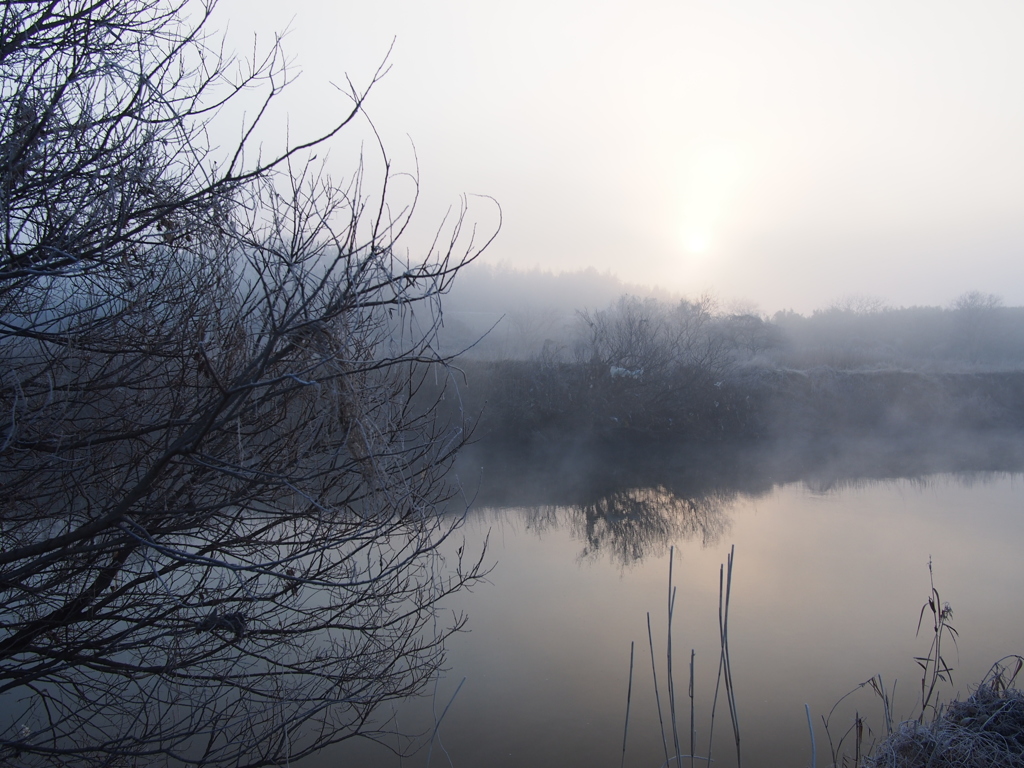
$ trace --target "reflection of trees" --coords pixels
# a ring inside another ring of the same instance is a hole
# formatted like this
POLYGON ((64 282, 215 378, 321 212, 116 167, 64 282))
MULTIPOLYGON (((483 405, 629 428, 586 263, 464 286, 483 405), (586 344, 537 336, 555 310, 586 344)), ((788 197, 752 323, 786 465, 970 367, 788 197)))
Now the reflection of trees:
POLYGON ((1024 435, 986 435, 959 435, 938 442, 928 435, 891 439, 824 439, 700 445, 614 443, 584 445, 553 441, 522 443, 481 442, 465 455, 464 476, 472 476, 473 468, 485 467, 475 497, 477 506, 523 510, 528 526, 538 533, 564 527, 585 543, 585 557, 604 551, 624 564, 658 553, 671 541, 689 539, 711 544, 727 530, 730 522, 726 512, 738 497, 758 498, 785 484, 802 483, 813 493, 828 493, 848 486, 893 479, 929 482, 928 477, 957 472, 959 482, 980 482, 992 472, 1024 472, 1024 435))
POLYGON ((735 492, 719 491, 691 497, 683 497, 662 486, 650 488, 631 488, 613 491, 594 500, 565 507, 542 506, 531 509, 529 513, 530 526, 539 530, 563 524, 586 543, 581 556, 595 556, 602 551, 612 559, 625 565, 652 555, 661 555, 674 541, 699 539, 702 545, 714 544, 728 528, 729 521, 724 512, 726 506, 735 496, 735 492))

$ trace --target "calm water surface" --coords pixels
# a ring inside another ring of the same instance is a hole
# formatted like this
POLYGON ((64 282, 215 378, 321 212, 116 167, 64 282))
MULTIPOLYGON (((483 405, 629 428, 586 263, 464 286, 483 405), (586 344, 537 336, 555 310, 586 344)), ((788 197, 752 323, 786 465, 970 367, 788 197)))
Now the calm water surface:
MULTIPOLYGON (((616 766, 621 759, 631 643, 636 643, 626 766, 661 766, 665 760, 655 700, 646 622, 650 612, 659 689, 667 720, 666 668, 667 590, 670 546, 675 548, 676 612, 673 629, 677 716, 683 753, 689 753, 688 666, 694 650, 696 754, 708 753, 709 714, 719 665, 718 622, 719 570, 733 544, 736 552, 730 622, 731 653, 744 766, 809 766, 810 748, 804 705, 809 704, 815 720, 819 766, 830 762, 822 719, 842 695, 876 674, 895 692, 895 711, 902 717, 917 715, 921 677, 913 659, 928 651, 930 623, 915 637, 920 609, 929 595, 929 557, 941 597, 953 607, 960 648, 948 647, 954 685, 941 689, 945 699, 977 682, 996 659, 1024 651, 1024 475, 1007 469, 940 472, 913 470, 914 477, 882 477, 870 460, 847 471, 808 471, 796 481, 772 469, 747 473, 743 482, 699 482, 711 472, 695 471, 688 481, 630 485, 629 473, 576 487, 545 490, 522 468, 502 467, 503 482, 483 489, 464 529, 470 550, 489 538, 489 560, 495 564, 488 583, 453 600, 449 609, 469 613, 468 631, 450 641, 449 672, 428 698, 394 710, 399 728, 429 732, 450 701, 428 760, 435 766, 616 766), (521 500, 525 493, 531 504, 488 503, 494 499, 521 500)), ((360 743, 329 750, 307 765, 426 766, 427 751, 401 760, 378 745, 360 743)), ((832 715, 832 738, 843 735, 858 710, 877 731, 883 726, 879 701, 863 689, 832 715)), ((720 700, 712 755, 718 765, 736 765, 736 756, 728 710, 720 700)))

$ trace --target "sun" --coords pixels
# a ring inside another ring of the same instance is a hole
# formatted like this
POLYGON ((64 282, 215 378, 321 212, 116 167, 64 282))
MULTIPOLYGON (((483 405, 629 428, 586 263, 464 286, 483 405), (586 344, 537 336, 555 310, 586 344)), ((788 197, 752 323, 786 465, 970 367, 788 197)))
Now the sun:
POLYGON ((716 235, 723 229, 728 209, 740 176, 740 159, 738 149, 728 144, 716 143, 697 148, 688 159, 682 171, 681 220, 679 230, 683 249, 689 254, 695 256, 705 256, 711 252, 717 239, 716 235))
POLYGON ((699 256, 706 254, 710 250, 711 240, 709 234, 699 233, 692 233, 688 234, 684 234, 685 250, 692 255, 699 256))

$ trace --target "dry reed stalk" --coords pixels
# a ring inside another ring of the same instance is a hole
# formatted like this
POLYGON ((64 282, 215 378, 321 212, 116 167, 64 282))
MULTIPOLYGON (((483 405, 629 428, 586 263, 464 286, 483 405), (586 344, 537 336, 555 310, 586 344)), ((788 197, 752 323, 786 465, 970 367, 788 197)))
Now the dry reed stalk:
POLYGON ((816 743, 810 709, 809 705, 805 703, 805 712, 810 735, 811 749, 811 768, 816 768, 816 743))
POLYGON ((630 663, 628 684, 627 693, 627 701, 625 719, 624 733, 620 768, 624 766, 628 728, 633 674, 634 660, 634 642, 631 641, 630 656, 630 663))
POLYGON ((864 726, 863 721, 859 714, 859 710, 855 714, 855 727, 856 731, 855 742, 855 748, 854 765, 858 767, 861 765, 861 758, 863 735, 864 726))
POLYGON ((663 743, 666 767, 670 761, 668 751, 667 741, 664 724, 657 679, 655 660, 653 645, 653 637, 651 628, 650 611, 647 614, 647 623, 650 653, 652 668, 652 675, 654 682, 654 686, 659 722, 663 743))
POLYGON ((949 635, 956 648, 957 631, 949 623, 949 619, 952 615, 952 609, 948 603, 943 603, 934 584, 934 579, 932 561, 930 556, 928 564, 931 592, 927 601, 921 608, 917 630, 919 634, 926 608, 930 610, 933 616, 933 635, 929 652, 925 657, 914 657, 916 661, 923 671, 921 685, 922 704, 918 722, 923 723, 926 711, 930 706, 937 715, 938 711, 932 700, 939 682, 952 682, 952 670, 942 656, 942 640, 945 635, 949 635))
MULTIPOLYGON (((855 741, 855 755, 853 765, 857 768, 861 767, 861 757, 865 755, 864 742, 865 727, 870 737, 873 733, 862 716, 856 710, 853 724, 844 733, 836 743, 833 739, 831 721, 837 710, 844 701, 865 687, 869 687, 881 702, 883 709, 883 719, 885 724, 887 737, 892 737, 894 728, 892 711, 897 681, 894 681, 892 693, 887 690, 881 675, 876 675, 845 694, 836 701, 827 715, 821 716, 831 755, 832 765, 847 764, 848 758, 843 748, 844 741, 853 733, 855 741)), ((870 752, 873 738, 866 752, 870 752)))
MULTIPOLYGON (((718 697, 724 680, 726 698, 729 707, 737 753, 737 768, 742 768, 741 758, 739 724, 728 643, 728 624, 735 546, 729 552, 727 564, 720 567, 719 602, 719 616, 721 649, 714 697, 711 709, 708 753, 706 757, 696 757, 695 648, 690 651, 688 696, 690 700, 690 746, 688 755, 682 755, 676 707, 673 662, 673 625, 677 588, 674 584, 674 545, 670 550, 667 607, 668 611, 667 648, 666 652, 668 701, 672 730, 674 755, 670 756, 657 676, 650 613, 647 613, 648 640, 657 708, 665 758, 664 768, 673 765, 680 766, 683 758, 689 756, 691 768, 698 759, 710 765, 712 761, 713 736, 718 697)), ((628 730, 629 698, 631 694, 627 692, 627 710, 623 744, 623 764, 628 730)), ((633 661, 633 647, 631 643, 630 688, 631 692, 633 661)))
POLYGON ((693 701, 693 660, 697 654, 695 648, 690 648, 690 768, 693 768, 694 755, 696 751, 697 725, 694 721, 695 713, 695 709, 693 701))
POLYGON ((667 645, 667 661, 668 689, 671 724, 673 733, 674 759, 677 765, 681 754, 676 714, 672 660, 672 627, 676 592, 672 583, 673 577, 674 545, 670 550, 669 583, 667 645))
POLYGON ((721 638, 721 663, 720 668, 724 674, 726 696, 733 728, 737 755, 737 768, 741 768, 742 763, 741 759, 740 734, 734 687, 732 679, 728 639, 728 622, 735 546, 733 545, 728 556, 727 565, 727 575, 724 594, 724 611, 722 596, 722 572, 720 568, 720 594, 719 611, 721 638))
MULTIPOLYGON (((427 768, 429 768, 435 739, 440 743, 439 732, 440 727, 443 720, 461 689, 467 678, 463 677, 442 713, 440 718, 436 719, 429 746, 426 761, 427 768)), ((443 744, 441 747, 444 750, 443 744)))
POLYGON ((895 695, 896 687, 898 681, 894 680, 892 696, 886 691, 883 680, 880 674, 870 680, 869 684, 883 703, 883 714, 887 736, 892 736, 894 725, 892 711, 892 701, 895 695))
POLYGON ((690 763, 692 768, 694 764, 695 754, 695 739, 696 735, 695 722, 694 682, 694 671, 695 649, 691 649, 691 655, 689 673, 690 722, 690 763))

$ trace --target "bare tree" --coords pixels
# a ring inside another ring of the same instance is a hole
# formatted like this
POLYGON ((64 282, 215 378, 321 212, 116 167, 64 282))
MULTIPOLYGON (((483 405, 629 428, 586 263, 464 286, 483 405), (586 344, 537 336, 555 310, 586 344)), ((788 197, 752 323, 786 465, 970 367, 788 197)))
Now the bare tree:
POLYGON ((400 238, 412 208, 389 211, 389 165, 378 198, 366 197, 362 170, 337 184, 303 157, 359 115, 365 93, 352 92, 353 106, 326 135, 247 165, 246 145, 256 126, 243 126, 243 141, 215 165, 205 120, 245 88, 263 86, 263 115, 287 79, 278 47, 243 71, 211 45, 205 31, 213 6, 155 0, 6 2, 0 15, 0 172, 4 232, 0 283, 0 761, 22 765, 276 765, 358 734, 374 736, 389 727, 374 719, 381 703, 419 691, 444 662, 444 640, 463 620, 438 621, 438 601, 481 576, 480 559, 446 545, 461 517, 443 514, 456 491, 445 479, 447 463, 464 438, 460 424, 440 423, 434 416, 444 358, 434 351, 442 297, 458 270, 480 251, 462 209, 432 251, 415 260, 400 256, 400 238))
POLYGON ((877 314, 885 311, 888 307, 887 302, 881 297, 865 294, 848 294, 843 297, 834 301, 828 305, 824 311, 839 314, 860 316, 877 314))
POLYGON ((635 379, 641 378, 641 370, 646 378, 670 377, 677 378, 686 370, 715 373, 725 362, 722 350, 722 340, 714 328, 714 301, 707 295, 693 301, 682 300, 677 305, 669 306, 653 298, 643 299, 632 296, 624 296, 611 308, 593 313, 583 311, 579 313, 581 338, 577 345, 577 358, 636 373, 635 379))
POLYGON ((978 363, 992 347, 996 346, 994 342, 998 329, 997 325, 998 313, 1004 303, 999 296, 974 290, 966 292, 957 297, 952 304, 956 342, 962 355, 971 363, 978 363))
POLYGON ((580 334, 575 350, 577 362, 588 362, 591 369, 602 374, 593 387, 596 410, 620 424, 651 429, 662 429, 679 424, 679 413, 698 411, 697 403, 708 399, 708 390, 721 380, 731 363, 732 356, 726 346, 728 339, 719 326, 712 299, 704 295, 696 301, 683 300, 672 306, 656 300, 625 296, 611 308, 594 313, 580 312, 580 334))

